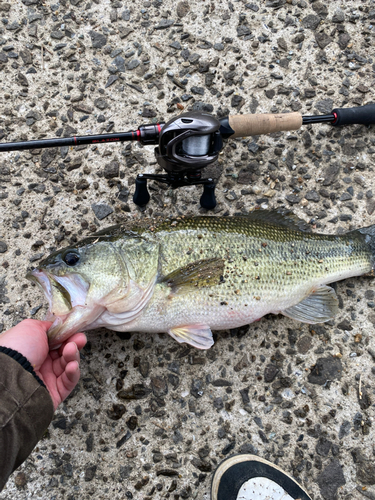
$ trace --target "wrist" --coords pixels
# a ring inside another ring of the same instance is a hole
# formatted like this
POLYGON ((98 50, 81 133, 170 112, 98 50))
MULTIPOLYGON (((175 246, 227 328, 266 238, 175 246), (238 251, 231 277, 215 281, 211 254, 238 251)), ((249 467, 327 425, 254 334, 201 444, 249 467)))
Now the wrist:
POLYGON ((13 359, 19 364, 27 371, 34 376, 34 377, 39 383, 41 385, 46 388, 45 384, 35 372, 32 365, 31 364, 27 358, 22 354, 16 350, 13 349, 9 347, 3 346, 0 345, 0 353, 1 353, 5 354, 13 359))

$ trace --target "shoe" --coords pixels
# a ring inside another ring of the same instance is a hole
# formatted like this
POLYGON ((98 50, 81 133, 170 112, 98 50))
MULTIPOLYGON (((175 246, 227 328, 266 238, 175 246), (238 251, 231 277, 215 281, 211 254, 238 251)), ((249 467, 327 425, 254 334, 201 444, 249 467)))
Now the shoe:
POLYGON ((223 461, 216 470, 212 479, 211 492, 211 500, 311 500, 311 498, 303 488, 290 476, 277 466, 263 459, 253 455, 247 454, 243 454, 233 456, 223 461))

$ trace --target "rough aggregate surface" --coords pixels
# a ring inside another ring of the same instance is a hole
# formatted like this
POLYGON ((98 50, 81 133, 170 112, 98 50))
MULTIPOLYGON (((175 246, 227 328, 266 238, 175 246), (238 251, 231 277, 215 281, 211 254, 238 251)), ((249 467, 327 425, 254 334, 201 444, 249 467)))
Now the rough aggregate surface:
MULTIPOLYGON (((29 458, 11 477, 0 500, 43 499, 209 499, 211 475, 220 461, 234 453, 254 453, 277 464, 304 484, 314 500, 375 499, 374 401, 375 397, 375 295, 371 278, 364 277, 337 283, 341 313, 329 323, 311 326, 273 315, 245 327, 215 334, 215 346, 204 352, 177 343, 166 335, 118 334, 104 329, 88 333, 89 342, 82 354, 82 379, 72 395, 57 411, 47 433, 29 458)), ((374 39, 375 1, 251 0, 233 1, 110 0, 23 0, 0 2, 0 140, 5 142, 131 130, 143 123, 165 121, 185 110, 205 110, 219 117, 229 114, 300 111, 303 115, 329 113, 334 107, 359 106, 374 101, 375 66, 374 39)), ((47 303, 38 290, 25 279, 26 271, 54 249, 72 243, 100 228, 125 220, 206 213, 199 205, 200 188, 171 189, 150 182, 151 202, 142 210, 131 202, 136 174, 160 172, 151 146, 124 143, 0 153, 0 332, 28 317, 43 318, 47 303)), ((228 141, 217 163, 205 171, 217 181, 217 216, 244 214, 256 207, 289 207, 319 232, 337 233, 374 223, 374 127, 316 124, 295 131, 228 141)))

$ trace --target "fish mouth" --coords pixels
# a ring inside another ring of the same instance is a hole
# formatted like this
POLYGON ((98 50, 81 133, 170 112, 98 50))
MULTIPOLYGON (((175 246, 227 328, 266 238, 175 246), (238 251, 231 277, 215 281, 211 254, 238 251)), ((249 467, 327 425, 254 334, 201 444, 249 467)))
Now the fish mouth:
MULTIPOLYGON (((57 276, 45 270, 39 269, 35 269, 27 274, 26 278, 38 284, 44 293, 49 305, 49 308, 45 320, 52 321, 53 323, 47 333, 50 345, 56 344, 59 340, 64 329, 63 328, 71 314, 79 307, 81 308, 86 305, 86 301, 89 285, 79 274, 72 274, 64 276, 57 276)), ((64 340, 68 337, 65 331, 64 336, 64 340)))
POLYGON ((51 314, 54 310, 59 315, 72 309, 72 303, 70 295, 67 289, 62 286, 56 279, 54 276, 50 275, 43 271, 36 269, 27 274, 26 278, 38 284, 44 293, 49 304, 49 311, 51 314), (65 305, 67 309, 65 312, 63 305, 65 305))

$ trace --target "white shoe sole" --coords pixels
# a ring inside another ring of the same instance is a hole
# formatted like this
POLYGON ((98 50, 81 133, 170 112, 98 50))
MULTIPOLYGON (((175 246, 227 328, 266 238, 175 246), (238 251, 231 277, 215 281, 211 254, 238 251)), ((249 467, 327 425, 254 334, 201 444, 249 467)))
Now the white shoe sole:
MULTIPOLYGON (((259 477, 266 477, 277 484, 280 482, 272 478, 272 471, 276 471, 280 474, 275 474, 281 478, 285 478, 287 483, 299 491, 299 496, 289 495, 295 500, 311 500, 311 498, 301 485, 286 472, 276 465, 265 460, 257 456, 248 454, 239 454, 231 457, 223 461, 216 470, 212 479, 211 492, 211 500, 219 500, 219 489, 221 481, 224 475, 231 467, 248 462, 252 462, 259 467, 259 463, 265 465, 264 469, 268 469, 269 474, 265 476, 260 473, 249 477, 249 479, 259 477)), ((235 500, 238 492, 232 491, 232 498, 229 500, 235 500)), ((243 482, 244 484, 247 480, 246 478, 243 482)))

